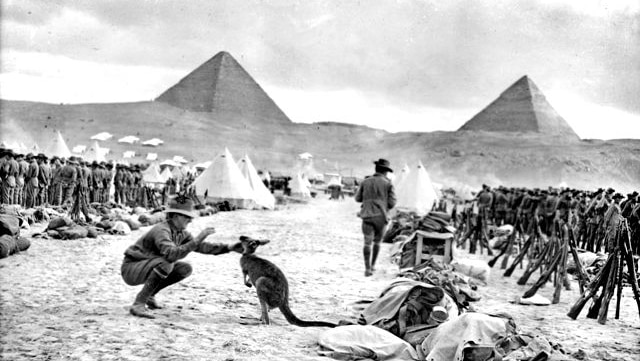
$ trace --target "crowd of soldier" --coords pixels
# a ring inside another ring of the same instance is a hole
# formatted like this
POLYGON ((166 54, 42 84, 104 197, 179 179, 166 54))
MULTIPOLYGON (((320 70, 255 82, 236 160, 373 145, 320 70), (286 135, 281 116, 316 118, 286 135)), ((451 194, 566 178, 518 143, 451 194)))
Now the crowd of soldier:
POLYGON ((498 227, 505 224, 516 225, 524 234, 530 234, 534 226, 539 228, 541 232, 548 236, 552 235, 557 229, 559 224, 566 224, 572 228, 578 245, 588 251, 597 252, 608 249, 605 235, 609 232, 616 217, 623 217, 628 222, 634 254, 640 254, 640 211, 639 194, 635 191, 624 196, 612 188, 590 191, 568 188, 531 189, 500 186, 494 189, 484 184, 481 189, 465 209, 466 214, 471 216, 475 223, 493 224, 498 227))
MULTIPOLYGON (((7 205, 19 205, 26 209, 41 206, 62 206, 69 209, 81 194, 83 204, 109 202, 113 186, 113 201, 117 204, 131 206, 146 206, 150 203, 148 190, 143 181, 142 166, 138 164, 133 165, 115 164, 111 161, 107 162, 87 161, 75 156, 64 158, 53 156, 49 158, 44 154, 19 154, 10 149, 0 148, 0 203, 7 205)), ((166 182, 170 192, 180 186, 186 187, 193 177, 184 177, 183 180, 170 179, 166 182)))

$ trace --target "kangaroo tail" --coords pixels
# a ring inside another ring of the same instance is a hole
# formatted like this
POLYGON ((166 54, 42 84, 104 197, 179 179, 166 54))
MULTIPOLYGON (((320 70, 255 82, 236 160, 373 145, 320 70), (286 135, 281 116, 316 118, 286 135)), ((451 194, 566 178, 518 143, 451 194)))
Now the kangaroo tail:
POLYGON ((288 303, 285 303, 279 307, 280 310, 288 322, 293 325, 301 327, 328 327, 333 328, 337 326, 337 324, 321 321, 306 321, 302 320, 295 316, 289 307, 288 303))

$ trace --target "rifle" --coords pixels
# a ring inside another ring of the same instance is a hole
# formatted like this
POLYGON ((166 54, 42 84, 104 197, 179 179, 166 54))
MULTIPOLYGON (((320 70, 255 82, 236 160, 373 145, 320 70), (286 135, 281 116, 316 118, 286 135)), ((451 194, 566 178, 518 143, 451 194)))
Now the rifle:
POLYGON ((559 252, 553 260, 548 268, 543 273, 538 280, 529 290, 524 293, 523 297, 528 298, 534 295, 543 284, 545 284, 556 267, 563 257, 563 252, 559 252))
POLYGON ((569 228, 569 245, 572 256, 576 265, 578 276, 579 285, 581 294, 584 293, 585 287, 589 280, 588 276, 583 267, 580 261, 576 248, 576 244, 573 231, 569 228))
POLYGON ((628 273, 628 282, 630 283, 638 309, 639 314, 640 316, 640 292, 638 282, 632 251, 632 246, 630 236, 630 232, 626 218, 623 220, 626 233, 626 237, 622 237, 621 243, 621 247, 622 256, 626 262, 628 273))
POLYGON ((532 233, 529 237, 525 242, 517 257, 515 259, 513 263, 505 272, 503 276, 508 277, 513 273, 516 267, 524 258, 529 248, 533 242, 532 239, 534 238, 532 233))
POLYGON ((549 241, 544 247, 538 258, 534 262, 530 263, 525 271, 522 276, 518 279, 517 284, 520 285, 524 285, 532 274, 540 267, 545 260, 550 250, 552 245, 552 241, 549 241))
POLYGON ((600 287, 604 284, 605 278, 609 271, 612 266, 614 255, 610 254, 607 259, 605 265, 600 272, 590 283, 585 292, 581 294, 580 298, 576 301, 567 314, 571 319, 576 319, 584 307, 586 303, 590 298, 594 297, 600 287))

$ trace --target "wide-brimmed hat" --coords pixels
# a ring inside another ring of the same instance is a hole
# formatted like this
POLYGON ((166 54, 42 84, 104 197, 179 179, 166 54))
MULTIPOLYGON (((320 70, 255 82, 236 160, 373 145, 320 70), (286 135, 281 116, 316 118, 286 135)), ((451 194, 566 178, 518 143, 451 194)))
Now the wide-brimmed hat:
POLYGON ((165 210, 165 213, 176 213, 192 218, 196 217, 194 210, 194 203, 192 199, 186 198, 173 198, 169 203, 169 208, 165 210))
POLYGON ((625 198, 622 194, 618 193, 615 193, 612 198, 615 199, 621 199, 625 198))
POLYGON ((392 169, 389 161, 385 159, 381 158, 376 161, 372 162, 377 166, 386 169, 391 172, 393 172, 393 169, 392 169))

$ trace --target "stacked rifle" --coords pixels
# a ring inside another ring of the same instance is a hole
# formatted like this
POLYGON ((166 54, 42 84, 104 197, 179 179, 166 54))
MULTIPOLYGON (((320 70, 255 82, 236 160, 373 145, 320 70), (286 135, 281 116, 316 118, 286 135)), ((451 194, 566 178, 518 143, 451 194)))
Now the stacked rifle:
POLYGON ((631 250, 631 246, 630 233, 626 219, 621 219, 617 225, 615 235, 612 242, 613 248, 609 254, 605 265, 588 285, 580 297, 571 308, 567 315, 573 319, 577 318, 589 299, 594 300, 586 316, 586 318, 597 318, 599 324, 605 324, 607 319, 609 304, 614 293, 617 287, 617 298, 615 315, 615 319, 619 319, 620 303, 623 284, 624 269, 626 265, 628 282, 631 286, 640 316, 640 293, 637 276, 635 271, 636 267, 631 250), (602 291, 598 294, 600 288, 602 291))

